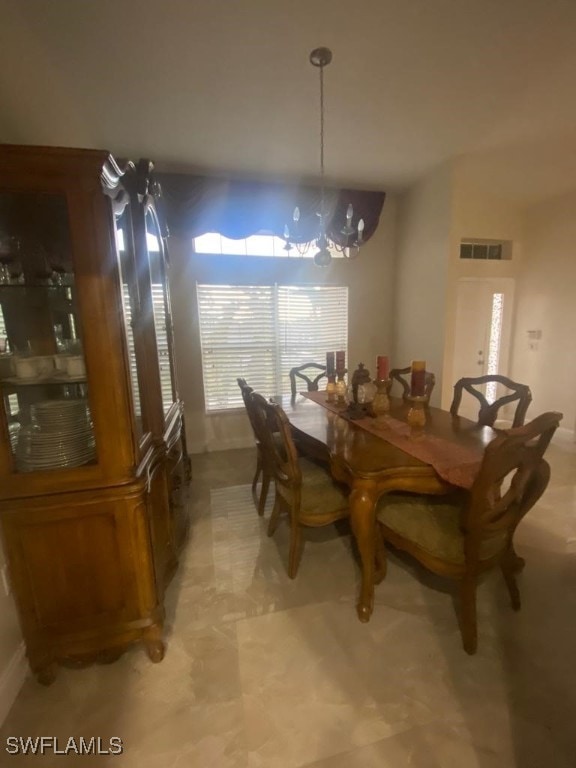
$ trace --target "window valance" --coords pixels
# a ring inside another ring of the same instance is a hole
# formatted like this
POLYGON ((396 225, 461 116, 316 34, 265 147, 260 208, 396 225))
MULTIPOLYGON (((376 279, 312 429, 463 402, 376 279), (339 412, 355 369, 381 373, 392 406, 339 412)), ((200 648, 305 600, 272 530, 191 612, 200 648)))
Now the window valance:
MULTIPOLYGON (((210 232, 217 232, 224 236, 235 239, 245 238, 264 230, 283 238, 285 225, 290 227, 291 240, 307 243, 316 237, 318 230, 318 216, 321 193, 318 187, 235 180, 180 174, 156 174, 162 187, 168 226, 172 233, 191 238, 210 232), (296 206, 301 210, 297 230, 293 224, 293 211, 296 206)), ((353 204, 354 214, 352 226, 356 228, 359 218, 365 221, 364 240, 368 240, 376 230, 385 197, 385 192, 325 188, 325 203, 328 213, 327 235, 337 244, 346 246, 346 237, 340 233, 346 222, 346 210, 349 203, 353 204)))

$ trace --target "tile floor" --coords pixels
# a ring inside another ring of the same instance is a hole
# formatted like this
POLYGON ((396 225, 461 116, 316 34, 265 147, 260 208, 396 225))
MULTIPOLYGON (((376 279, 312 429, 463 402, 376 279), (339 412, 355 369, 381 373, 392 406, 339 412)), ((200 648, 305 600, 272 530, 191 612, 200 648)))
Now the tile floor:
POLYGON ((309 532, 297 580, 289 581, 285 572, 288 538, 285 524, 269 539, 252 503, 249 486, 255 458, 252 450, 193 456, 194 481, 191 493, 192 532, 182 563, 168 594, 167 653, 163 663, 153 666, 137 646, 112 665, 62 671, 49 689, 28 678, 0 733, 0 766, 121 766, 125 768, 399 768, 573 768, 576 764, 576 451, 573 445, 551 446, 552 484, 518 531, 517 549, 528 561, 519 580, 524 606, 518 615, 509 608, 506 590, 497 573, 485 579, 479 590, 479 653, 471 658, 462 651, 450 593, 443 581, 426 576, 406 559, 391 554, 386 581, 377 587, 375 612, 369 625, 360 624, 354 614, 359 575, 346 525, 309 532), (121 737, 125 751, 119 756, 5 756, 7 736, 57 736, 62 744, 71 736, 121 737))

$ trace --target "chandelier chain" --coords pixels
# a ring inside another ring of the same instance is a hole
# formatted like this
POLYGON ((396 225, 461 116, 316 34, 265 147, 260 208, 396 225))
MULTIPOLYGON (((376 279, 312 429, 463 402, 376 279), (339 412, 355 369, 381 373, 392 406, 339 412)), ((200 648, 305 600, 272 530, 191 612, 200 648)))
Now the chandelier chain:
POLYGON ((324 79, 323 75, 324 71, 324 67, 322 65, 319 69, 320 83, 320 164, 322 188, 324 188, 324 79))

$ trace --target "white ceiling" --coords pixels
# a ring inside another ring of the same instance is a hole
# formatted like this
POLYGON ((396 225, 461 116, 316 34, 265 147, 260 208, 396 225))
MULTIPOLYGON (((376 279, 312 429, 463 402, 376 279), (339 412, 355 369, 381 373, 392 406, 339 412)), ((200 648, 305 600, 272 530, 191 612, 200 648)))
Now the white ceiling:
POLYGON ((525 201, 576 188, 576 0, 354 0, 162 0, 0 0, 0 141, 105 148, 120 156, 153 158, 157 167, 280 178, 317 179, 319 166, 318 71, 307 62, 310 49, 324 44, 333 50, 334 60, 325 71, 326 125, 326 176, 334 182, 385 190, 405 187, 448 158, 463 154, 485 182, 525 201))

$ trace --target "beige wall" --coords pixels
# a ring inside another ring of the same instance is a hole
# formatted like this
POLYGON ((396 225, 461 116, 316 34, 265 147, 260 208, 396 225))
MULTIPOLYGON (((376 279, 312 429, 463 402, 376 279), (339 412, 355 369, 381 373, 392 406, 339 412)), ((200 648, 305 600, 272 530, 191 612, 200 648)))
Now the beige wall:
POLYGON ((200 345, 195 283, 232 283, 236 280, 249 284, 319 284, 348 285, 349 292, 349 368, 354 368, 362 361, 374 374, 376 355, 390 353, 392 344, 391 311, 394 271, 396 200, 389 194, 385 202, 378 230, 355 260, 334 259, 329 268, 316 268, 310 259, 264 259, 260 257, 204 256, 193 253, 189 243, 174 237, 170 239, 170 282, 175 333, 176 356, 180 395, 184 401, 189 449, 191 453, 251 445, 252 438, 244 410, 217 415, 205 415, 204 408, 200 345))
MULTIPOLYGON (((452 200, 449 257, 446 291, 446 330, 444 341, 443 377, 441 404, 443 408, 449 408, 453 395, 453 366, 458 280, 462 278, 512 278, 516 280, 522 267, 525 214, 521 207, 499 197, 496 191, 477 185, 475 176, 464 162, 456 161, 453 168, 452 185, 453 195, 452 200), (463 239, 481 239, 507 240, 513 243, 511 260, 488 261, 461 260, 459 256, 460 244, 463 239)), ((514 312, 511 329, 514 335, 514 312)))
POLYGON ((558 410, 564 413, 563 429, 574 430, 576 414, 576 356, 573 351, 576 334, 576 303, 575 299, 576 275, 576 191, 559 198, 553 199, 527 210, 525 224, 526 230, 522 269, 518 278, 516 322, 512 354, 512 375, 515 380, 529 383, 533 394, 533 401, 529 413, 534 415, 547 410, 558 410), (541 330, 542 336, 531 349, 528 330, 541 330))
POLYGON ((447 164, 434 171, 403 195, 399 203, 394 314, 394 337, 393 364, 398 367, 409 365, 412 359, 425 359, 428 369, 436 374, 437 384, 432 397, 433 404, 439 404, 440 397, 444 349, 446 293, 450 244, 452 194, 451 167, 447 164))

